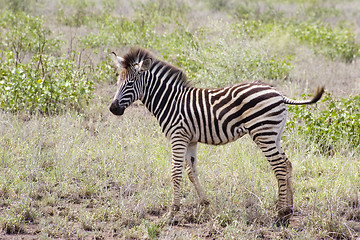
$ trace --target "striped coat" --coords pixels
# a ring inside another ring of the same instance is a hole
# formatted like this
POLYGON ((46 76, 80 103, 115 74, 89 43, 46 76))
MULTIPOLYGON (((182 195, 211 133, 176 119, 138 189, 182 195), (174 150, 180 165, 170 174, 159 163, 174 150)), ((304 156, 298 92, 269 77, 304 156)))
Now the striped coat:
POLYGON ((180 185, 184 164, 189 177, 197 191, 201 203, 205 204, 209 203, 199 182, 196 167, 196 148, 198 142, 215 145, 224 144, 234 141, 246 134, 250 135, 253 140, 263 152, 270 164, 278 181, 279 194, 278 209, 279 220, 286 221, 291 217, 293 202, 291 177, 292 169, 291 164, 281 147, 280 139, 286 122, 286 104, 300 105, 316 103, 321 97, 325 88, 319 88, 312 100, 295 101, 288 98, 271 86, 261 82, 242 83, 222 88, 212 89, 204 89, 193 87, 187 80, 184 73, 179 69, 154 57, 150 52, 142 49, 133 49, 122 58, 113 55, 114 62, 122 69, 119 79, 119 87, 110 107, 110 111, 116 115, 122 115, 125 109, 136 100, 141 100, 157 119, 166 137, 171 141, 172 151, 172 167, 171 172, 173 188, 172 215, 178 210, 180 205, 180 185))

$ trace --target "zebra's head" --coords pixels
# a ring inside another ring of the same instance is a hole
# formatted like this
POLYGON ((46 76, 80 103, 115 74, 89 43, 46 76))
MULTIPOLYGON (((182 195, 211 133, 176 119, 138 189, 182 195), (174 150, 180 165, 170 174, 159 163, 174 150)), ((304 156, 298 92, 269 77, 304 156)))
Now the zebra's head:
POLYGON ((124 58, 116 56, 115 52, 112 54, 112 58, 118 68, 122 69, 121 73, 118 78, 118 89, 116 94, 110 106, 110 110, 113 114, 118 115, 122 115, 124 111, 130 104, 139 99, 143 96, 145 83, 145 75, 146 71, 148 71, 152 64, 152 57, 144 50, 140 49, 136 49, 129 52, 124 58))

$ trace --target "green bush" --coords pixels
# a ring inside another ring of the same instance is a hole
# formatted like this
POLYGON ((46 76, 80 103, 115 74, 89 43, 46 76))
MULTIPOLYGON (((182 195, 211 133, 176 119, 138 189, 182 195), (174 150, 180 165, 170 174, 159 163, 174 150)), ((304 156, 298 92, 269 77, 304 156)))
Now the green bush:
POLYGON ((209 42, 205 44, 199 44, 199 50, 191 55, 191 54, 184 55, 189 59, 193 55, 195 60, 201 65, 195 75, 198 82, 200 82, 202 87, 220 87, 237 83, 242 81, 263 80, 282 80, 287 78, 293 66, 291 64, 292 55, 284 56, 273 54, 267 51, 263 44, 253 44, 245 43, 244 39, 247 35, 241 36, 242 30, 234 30, 230 36, 224 36, 215 42, 209 42), (237 36, 237 41, 231 42, 227 42, 227 38, 232 39, 235 37, 233 36, 237 36))
POLYGON ((30 113, 34 113, 38 112, 48 114, 61 112, 67 109, 72 109, 81 110, 84 105, 93 97, 93 83, 88 80, 85 67, 80 67, 73 61, 63 58, 57 58, 46 55, 34 55, 29 64, 17 64, 14 58, 14 52, 3 52, 4 57, 0 61, 0 106, 3 110, 12 112, 25 111, 30 113))
POLYGON ((321 153, 331 153, 334 151, 344 149, 351 149, 357 151, 359 150, 360 142, 360 95, 352 96, 348 99, 344 98, 336 101, 328 92, 323 98, 319 104, 308 106, 295 106, 289 107, 289 110, 292 115, 287 124, 287 128, 291 129, 295 129, 301 134, 306 136, 311 142, 316 144, 319 148, 321 153))
MULTIPOLYGON (((245 79, 286 79, 292 67, 291 62, 292 55, 287 53, 281 54, 269 53, 263 43, 259 46, 255 44, 248 47, 243 47, 244 40, 264 38, 266 43, 269 33, 278 32, 279 27, 272 24, 264 24, 259 20, 252 20, 231 24, 220 24, 213 28, 197 27, 189 26, 185 19, 189 7, 180 1, 151 1, 143 4, 139 4, 131 18, 117 17, 107 14, 97 15, 93 26, 100 30, 96 33, 90 33, 80 39, 80 46, 85 49, 89 49, 96 52, 101 49, 105 52, 109 52, 108 48, 117 48, 121 46, 133 47, 140 46, 155 52, 158 57, 179 67, 184 70, 188 77, 203 86, 210 87, 222 86, 235 83, 245 79), (224 33, 220 38, 212 39, 220 31, 224 33), (228 39, 235 40, 229 43, 228 39)), ((106 70, 102 67, 101 71, 106 70)))
MULTIPOLYGON (((153 22, 158 23, 172 23, 176 21, 180 21, 184 19, 190 8, 184 1, 180 0, 160 0, 158 1, 147 1, 144 3, 140 3, 136 9, 136 13, 140 16, 142 16, 146 19, 152 19, 153 22)), ((146 24, 150 24, 147 21, 146 24)))
POLYGON ((120 17, 115 17, 105 12, 91 17, 88 22, 91 23, 91 27, 99 28, 99 32, 95 33, 91 33, 80 39, 81 46, 85 48, 111 47, 128 46, 133 47, 138 46, 155 49, 154 44, 158 44, 162 38, 162 34, 167 34, 172 32, 174 26, 180 26, 189 8, 186 4, 181 1, 174 0, 170 1, 160 0, 162 1, 148 1, 144 3, 140 3, 136 6, 134 15, 130 18, 120 17), (165 28, 168 28, 172 30, 166 31, 165 28), (151 18, 151 22, 147 20, 151 18))
POLYGON ((68 26, 75 27, 79 27, 83 25, 86 25, 90 23, 90 20, 93 14, 90 9, 94 6, 94 2, 92 1, 80 0, 62 0, 58 2, 57 20, 58 22, 68 26), (68 10, 70 11, 65 11, 64 9, 68 10))
POLYGON ((94 82, 101 83, 107 83, 114 84, 117 82, 117 78, 115 72, 117 71, 106 61, 101 61, 101 62, 97 64, 97 66, 95 70, 95 74, 93 74, 94 80, 94 82))
POLYGON ((60 50, 62 43, 58 38, 51 38, 52 33, 51 30, 44 26, 44 22, 41 18, 28 15, 20 11, 15 13, 7 11, 0 13, 0 30, 1 36, 0 49, 7 51, 12 51, 17 62, 22 62, 26 54, 49 54, 60 50))
POLYGON ((242 20, 257 20, 262 22, 263 23, 270 23, 277 22, 282 19, 285 13, 285 12, 281 11, 274 7, 272 3, 268 2, 264 2, 263 4, 259 4, 258 2, 251 0, 248 0, 244 1, 239 1, 237 6, 232 8, 230 11, 234 11, 234 15, 237 19, 242 20))
POLYGON ((271 32, 280 30, 291 33, 292 37, 299 40, 302 43, 310 46, 314 53, 323 55, 331 60, 336 60, 338 59, 350 63, 360 56, 360 44, 356 39, 356 34, 348 28, 342 26, 332 27, 325 23, 319 21, 318 15, 324 17, 339 14, 338 10, 330 8, 308 7, 305 12, 307 14, 311 16, 308 21, 304 20, 299 20, 295 18, 283 18, 283 12, 275 11, 271 5, 267 5, 265 12, 256 11, 254 6, 250 7, 249 3, 244 4, 240 4, 235 12, 235 16, 242 21, 236 25, 238 28, 243 30, 249 37, 256 39, 260 39, 271 32))
POLYGON ((9 10, 13 12, 23 11, 27 11, 25 12, 32 10, 37 2, 36 0, 2 0, 4 1, 0 1, 0 4, 2 4, 4 9, 9 10))
POLYGON ((340 59, 346 62, 350 63, 356 58, 360 56, 360 44, 356 40, 356 35, 348 29, 334 29, 324 25, 320 23, 302 23, 290 27, 294 36, 302 42, 310 45, 313 49, 315 53, 319 53, 323 54, 332 60, 336 59, 340 59))

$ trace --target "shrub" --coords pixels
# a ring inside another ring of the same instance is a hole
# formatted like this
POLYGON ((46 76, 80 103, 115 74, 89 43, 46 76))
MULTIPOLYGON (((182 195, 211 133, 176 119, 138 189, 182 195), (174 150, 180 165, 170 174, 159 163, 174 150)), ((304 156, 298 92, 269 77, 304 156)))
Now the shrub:
POLYGON ((233 38, 234 36, 238 36, 238 41, 228 43, 226 39, 228 35, 214 43, 211 42, 206 45, 200 45, 201 47, 195 56, 199 58, 198 62, 202 64, 196 74, 196 78, 202 83, 206 80, 202 85, 205 87, 219 87, 240 82, 240 81, 277 79, 282 80, 287 78, 292 68, 291 61, 291 55, 287 56, 280 56, 268 52, 262 43, 256 45, 247 43, 243 40, 248 36, 241 36, 241 30, 235 30, 229 38, 233 38))
POLYGON ((263 5, 261 5, 255 1, 247 0, 249 1, 239 1, 237 6, 230 11, 234 11, 234 15, 237 19, 242 20, 258 20, 263 23, 270 23, 277 22, 283 18, 284 14, 284 12, 279 10, 273 6, 270 2, 266 2, 265 1, 263 5))
POLYGON ((15 60, 20 63, 24 58, 26 54, 42 54, 46 53, 49 54, 59 50, 61 48, 62 42, 57 38, 49 38, 52 34, 51 30, 44 26, 44 23, 42 19, 38 17, 29 16, 23 12, 18 12, 14 13, 7 11, 5 11, 0 14, 0 32, 2 36, 2 40, 0 43, 0 48, 6 51, 12 51, 14 54, 15 60))
POLYGON ((36 3, 36 1, 32 0, 5 0, 0 3, 2 3, 4 8, 13 12, 24 11, 30 11, 36 3))
MULTIPOLYGON (((190 7, 182 0, 161 0, 159 1, 148 1, 144 3, 140 3, 138 8, 136 10, 137 14, 145 19, 152 19, 153 22, 157 23, 161 23, 163 22, 168 23, 172 23, 178 21, 184 20, 184 18, 189 11, 190 7)), ((146 24, 150 24, 147 21, 146 24)))
POLYGON ((136 6, 134 15, 130 18, 122 17, 115 17, 105 13, 94 15, 88 21, 100 31, 96 33, 91 33, 80 39, 82 47, 89 48, 106 47, 133 46, 141 46, 145 48, 155 48, 153 44, 158 44, 162 38, 162 33, 166 34, 173 31, 166 31, 165 28, 173 29, 173 24, 181 24, 181 23, 189 8, 186 4, 181 1, 172 0, 170 1, 148 1, 144 3, 140 3, 136 6), (147 20, 151 18, 151 22, 147 20))
POLYGON ((90 23, 90 19, 93 14, 90 10, 94 5, 94 1, 76 0, 62 0, 57 4, 59 4, 57 14, 57 21, 65 25, 73 27, 79 27, 90 23), (68 10, 70 11, 65 11, 64 9, 68 10))
POLYGON ((350 63, 356 58, 360 56, 360 43, 356 42, 356 35, 348 29, 333 29, 320 23, 302 23, 290 27, 294 36, 302 42, 310 45, 313 49, 315 53, 320 53, 324 55, 332 60, 336 59, 340 59, 346 62, 350 63))
POLYGON ((93 83, 87 79, 86 71, 85 67, 80 67, 73 61, 62 58, 57 58, 45 55, 34 55, 30 63, 26 64, 17 64, 14 58, 14 52, 4 52, 5 57, 0 61, 0 106, 3 110, 12 112, 25 111, 31 113, 39 112, 48 114, 53 113, 58 113, 69 108, 79 110, 92 98, 93 90, 93 83))
POLYGON ((95 74, 93 74, 94 80, 94 82, 103 83, 101 82, 106 83, 115 84, 117 81, 117 77, 115 73, 117 71, 106 61, 101 61, 101 62, 97 64, 97 66, 95 70, 95 74))
POLYGON ((336 100, 328 92, 323 98, 319 104, 310 106, 293 106, 288 108, 292 115, 287 124, 287 128, 291 128, 296 129, 301 135, 306 135, 309 141, 318 145, 321 153, 331 153, 335 150, 348 149, 359 150, 360 140, 360 95, 352 96, 348 99, 344 98, 336 100))
POLYGON ((261 13, 260 10, 257 14, 254 9, 244 5, 240 5, 234 15, 242 21, 238 24, 239 28, 243 29, 246 34, 253 38, 258 39, 262 38, 268 33, 282 29, 283 31, 291 33, 292 37, 299 40, 301 43, 309 45, 315 54, 321 54, 333 61, 337 59, 350 63, 360 56, 360 44, 356 39, 356 34, 346 27, 331 27, 327 24, 318 21, 314 21, 318 15, 325 16, 340 14, 336 9, 318 8, 307 8, 306 13, 313 15, 315 15, 310 18, 311 22, 307 21, 300 21, 295 18, 284 18, 282 12, 276 12, 269 4, 267 7, 267 11, 261 13))

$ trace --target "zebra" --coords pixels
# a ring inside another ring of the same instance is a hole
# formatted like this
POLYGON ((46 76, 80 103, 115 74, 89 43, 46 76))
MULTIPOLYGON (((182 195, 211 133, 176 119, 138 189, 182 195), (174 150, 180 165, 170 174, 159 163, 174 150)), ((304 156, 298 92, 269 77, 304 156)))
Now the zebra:
POLYGON ((184 165, 189 178, 196 190, 201 204, 205 205, 210 204, 198 179, 196 155, 198 142, 213 145, 219 145, 232 142, 248 134, 261 150, 270 164, 278 183, 277 219, 281 222, 288 222, 293 212, 292 165, 282 149, 280 141, 286 120, 287 111, 286 104, 299 105, 316 103, 321 97, 324 91, 324 87, 318 87, 314 97, 310 100, 293 100, 288 98, 271 86, 259 81, 238 84, 221 88, 207 89, 193 87, 187 79, 182 70, 156 58, 147 50, 140 48, 133 48, 123 57, 119 57, 113 51, 112 58, 116 65, 121 71, 118 80, 118 89, 110 106, 110 111, 115 115, 122 115, 127 107, 136 100, 140 100, 156 118, 166 138, 170 140, 172 152, 171 170, 172 194, 172 203, 169 216, 173 216, 180 208, 180 183, 182 178, 184 165))

